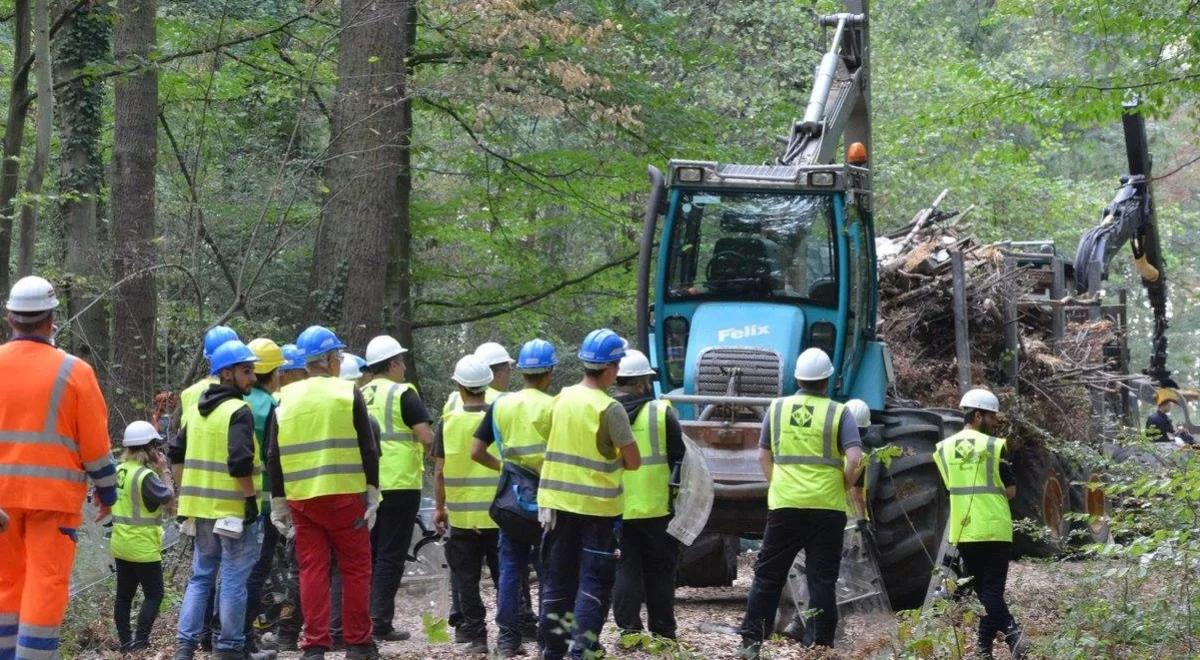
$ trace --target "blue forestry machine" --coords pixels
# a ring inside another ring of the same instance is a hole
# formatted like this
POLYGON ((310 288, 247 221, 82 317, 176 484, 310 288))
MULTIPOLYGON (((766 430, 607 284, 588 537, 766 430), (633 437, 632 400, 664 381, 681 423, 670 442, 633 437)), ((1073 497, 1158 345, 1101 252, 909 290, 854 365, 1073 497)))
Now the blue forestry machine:
POLYGON ((714 480, 714 504, 704 534, 690 549, 701 574, 685 565, 683 582, 696 584, 728 582, 728 569, 735 571, 738 538, 761 536, 766 514, 766 483, 756 458, 761 420, 771 398, 794 393, 793 368, 798 354, 808 347, 822 347, 837 366, 829 394, 839 402, 859 397, 871 406, 876 431, 868 436, 878 446, 889 443, 905 450, 887 469, 873 464, 867 474, 870 520, 886 591, 894 607, 914 607, 922 602, 948 514, 948 502, 930 455, 935 443, 962 427, 956 411, 890 407, 887 397, 893 374, 888 346, 875 336, 878 298, 871 174, 868 0, 845 0, 845 12, 819 18, 820 26, 832 31, 831 46, 820 62, 803 120, 795 121, 783 152, 774 164, 748 165, 698 160, 671 160, 665 174, 650 166, 651 191, 641 242, 637 307, 638 341, 658 371, 660 391, 676 404, 686 434, 700 447, 714 480))

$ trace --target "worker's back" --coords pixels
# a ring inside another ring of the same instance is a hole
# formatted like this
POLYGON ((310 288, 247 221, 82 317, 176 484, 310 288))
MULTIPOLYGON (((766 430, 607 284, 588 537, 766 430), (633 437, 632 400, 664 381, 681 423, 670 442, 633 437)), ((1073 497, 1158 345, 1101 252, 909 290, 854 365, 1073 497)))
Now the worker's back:
POLYGON ((7 507, 78 513, 83 503, 87 471, 102 470, 111 463, 107 427, 107 409, 90 365, 41 341, 13 340, 0 347, 0 507, 7 507))

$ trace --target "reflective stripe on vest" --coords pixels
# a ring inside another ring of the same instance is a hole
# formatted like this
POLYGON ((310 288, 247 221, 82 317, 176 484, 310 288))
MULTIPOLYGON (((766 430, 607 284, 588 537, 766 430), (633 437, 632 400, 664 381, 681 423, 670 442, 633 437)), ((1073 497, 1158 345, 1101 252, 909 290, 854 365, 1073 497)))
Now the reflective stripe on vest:
MULTIPOLYGON (((224 400, 208 415, 196 414, 189 423, 183 476, 180 486, 179 515, 204 519, 217 519, 225 517, 243 517, 245 509, 243 492, 236 478, 228 473, 228 440, 232 417, 242 409, 249 409, 249 404, 239 397, 224 400)), ((254 470, 262 470, 257 444, 252 442, 254 470)))
POLYGON ((118 497, 112 508, 113 526, 110 547, 114 557, 131 562, 150 562, 161 561, 162 521, 159 512, 145 512, 142 497, 142 486, 146 478, 151 474, 151 470, 135 461, 125 461, 117 470, 117 485, 118 497))
POLYGON ((368 411, 380 426, 381 453, 379 465, 380 490, 421 490, 424 467, 424 447, 415 437, 412 431, 403 420, 401 401, 404 393, 415 388, 409 383, 396 383, 384 378, 376 378, 362 388, 368 411))
MULTIPOLYGON (((469 411, 459 408, 444 415, 442 423, 443 473, 446 506, 450 526, 462 529, 496 529, 497 525, 487 512, 494 498, 499 481, 499 472, 472 461, 471 454, 475 432, 485 415, 485 411, 469 411)), ((498 457, 497 448, 494 442, 488 449, 489 454, 498 457)))
POLYGON ((999 465, 1006 441, 970 429, 966 429, 938 443, 935 450, 934 461, 950 494, 950 542, 1011 541, 1013 535, 1011 511, 1000 475, 999 465))
POLYGON ((580 384, 563 389, 555 399, 552 412, 551 429, 541 475, 538 499, 541 507, 594 516, 620 516, 623 511, 623 463, 617 450, 612 457, 600 454, 597 443, 601 417, 609 406, 616 402, 604 392, 580 384))
POLYGON ((280 405, 276 412, 278 429, 277 436, 286 497, 290 500, 306 500, 325 495, 366 493, 366 481, 353 418, 355 384, 332 377, 322 376, 309 378, 282 388, 280 405))
POLYGON ((623 483, 625 494, 623 518, 628 519, 641 519, 667 516, 670 512, 670 469, 663 445, 666 438, 666 418, 670 403, 666 401, 649 401, 639 411, 632 424, 632 429, 641 457, 641 465, 638 470, 623 472, 623 483))
POLYGON ((769 509, 790 508, 826 509, 845 511, 846 503, 843 466, 844 460, 837 442, 843 410, 842 405, 824 397, 801 394, 774 400, 768 410, 774 464, 768 492, 769 509))
MULTIPOLYGON (((46 418, 41 431, 0 431, 0 443, 28 445, 57 445, 68 449, 73 456, 78 456, 79 448, 75 440, 57 433, 58 419, 62 401, 73 368, 78 359, 66 354, 56 373, 47 404, 46 418)), ((36 478, 67 482, 82 486, 87 480, 85 471, 61 465, 32 465, 25 463, 0 463, 0 476, 36 478)), ((111 460, 107 455, 84 466, 84 470, 100 469, 111 460)), ((97 483, 97 486, 112 486, 107 478, 104 483, 97 483)), ((46 483, 45 488, 55 488, 60 486, 46 483)))
POLYGON ((540 474, 546 448, 546 441, 550 431, 551 414, 554 400, 551 396, 539 390, 528 387, 518 392, 504 395, 497 398, 492 407, 493 433, 497 441, 501 443, 503 459, 540 474))

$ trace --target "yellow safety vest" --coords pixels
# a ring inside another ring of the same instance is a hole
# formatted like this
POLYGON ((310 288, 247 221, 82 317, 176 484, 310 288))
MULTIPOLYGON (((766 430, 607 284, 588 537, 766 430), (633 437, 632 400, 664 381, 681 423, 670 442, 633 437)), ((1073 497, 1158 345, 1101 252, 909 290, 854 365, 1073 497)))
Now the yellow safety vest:
POLYGON ((113 523, 110 547, 114 558, 132 562, 152 562, 161 561, 162 529, 161 512, 150 512, 145 509, 141 492, 142 484, 152 471, 137 461, 125 461, 117 469, 117 499, 111 510, 113 523))
POLYGON ((950 542, 1012 541, 1013 533, 1011 510, 1000 474, 1000 462, 1006 441, 974 430, 966 429, 936 444, 934 461, 950 494, 950 542))
POLYGON ((551 429, 551 416, 554 397, 534 388, 526 388, 517 392, 500 396, 493 404, 492 413, 494 435, 502 445, 502 455, 503 459, 537 473, 541 471, 548 437, 551 429))
POLYGON ((289 385, 281 390, 281 400, 276 412, 278 448, 283 475, 285 495, 288 500, 306 500, 328 495, 366 493, 367 485, 353 417, 355 383, 334 377, 320 376, 306 379, 289 385))
POLYGON ((641 457, 641 465, 638 470, 623 472, 623 484, 625 493, 624 519, 630 520, 660 517, 670 515, 669 496, 670 467, 667 462, 666 443, 666 417, 671 405, 668 401, 648 401, 639 411, 632 424, 632 429, 641 457))
POLYGON ((380 490, 421 490, 424 467, 424 448, 403 419, 401 402, 403 393, 416 388, 408 383, 396 383, 385 378, 376 378, 363 387, 362 391, 369 413, 379 424, 381 431, 381 452, 379 466, 380 490))
MULTIPOLYGON (((443 468, 446 508, 451 526, 462 529, 494 529, 498 527, 488 513, 499 483, 499 472, 472 461, 471 454, 475 432, 485 415, 484 411, 467 411, 460 407, 444 415, 442 422, 443 468)), ((488 449, 489 453, 499 458, 494 442, 488 449)))
MULTIPOLYGON (((449 396, 443 407, 442 413, 444 415, 455 410, 461 410, 463 407, 462 401, 457 391, 453 391, 449 396)), ((485 391, 485 403, 491 404, 499 398, 502 392, 489 387, 485 391)))
POLYGON ((538 503, 541 507, 586 515, 615 517, 623 514, 622 479, 624 468, 619 452, 614 449, 612 456, 602 455, 596 446, 602 413, 615 401, 604 392, 580 384, 564 388, 555 399, 550 432, 539 485, 538 503))
POLYGON ((202 395, 210 386, 219 382, 218 378, 209 376, 194 383, 182 391, 179 396, 181 413, 180 418, 180 429, 185 428, 189 420, 198 414, 199 401, 202 395))
MULTIPOLYGON (((188 425, 186 452, 179 502, 179 515, 204 519, 217 519, 227 517, 243 518, 245 512, 244 495, 235 478, 228 474, 228 441, 231 418, 241 409, 248 408, 249 404, 240 398, 232 398, 224 401, 208 415, 195 415, 188 425)), ((252 442, 254 476, 260 474, 262 468, 256 442, 252 442)))
POLYGON ((838 441, 841 420, 844 406, 825 397, 801 394, 773 400, 768 410, 773 468, 768 493, 768 509, 791 508, 846 511, 846 492, 844 480, 844 461, 838 441))

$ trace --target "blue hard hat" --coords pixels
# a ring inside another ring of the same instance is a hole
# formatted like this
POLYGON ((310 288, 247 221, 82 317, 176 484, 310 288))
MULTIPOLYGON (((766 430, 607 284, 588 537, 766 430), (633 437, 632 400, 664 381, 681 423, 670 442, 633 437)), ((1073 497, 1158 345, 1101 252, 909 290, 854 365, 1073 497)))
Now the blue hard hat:
POLYGON ((330 330, 322 326, 313 325, 307 328, 298 335, 296 343, 300 356, 306 361, 329 352, 345 348, 345 344, 330 330))
POLYGON ((618 362, 625 354, 627 342, 611 329, 602 328, 590 332, 584 339, 580 346, 578 357, 581 361, 591 364, 606 364, 618 362))
POLYGON ((281 348, 285 358, 285 363, 280 367, 280 371, 291 371, 300 370, 302 371, 306 369, 305 361, 299 353, 297 346, 294 344, 284 344, 281 348))
POLYGON ((238 339, 232 339, 222 344, 213 351, 210 358, 211 368, 210 373, 215 376, 223 369, 229 368, 238 364, 258 362, 258 358, 251 349, 238 339))
POLYGON ((558 364, 555 348, 551 343, 542 339, 534 339, 525 343, 520 350, 517 361, 517 369, 528 372, 545 371, 558 364))
POLYGON ((205 334, 204 339, 204 358, 210 359, 216 349, 228 341, 240 339, 237 333, 230 327, 223 325, 211 327, 205 334))

